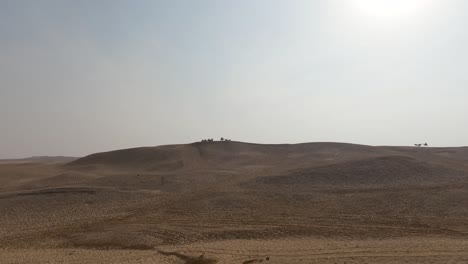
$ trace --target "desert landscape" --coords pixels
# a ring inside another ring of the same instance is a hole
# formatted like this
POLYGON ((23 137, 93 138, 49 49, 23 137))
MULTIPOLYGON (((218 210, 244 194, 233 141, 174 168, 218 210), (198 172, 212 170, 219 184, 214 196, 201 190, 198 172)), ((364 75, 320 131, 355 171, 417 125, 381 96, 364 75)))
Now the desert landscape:
POLYGON ((94 154, 81 158, 63 157, 0 161, 0 263, 10 263, 261 263, 468 263, 468 148, 395 147, 359 145, 340 143, 256 144, 228 141, 214 141, 189 144, 127 149, 94 154))
POLYGON ((468 15, 468 0, 139 0, 0 0, 0 264, 60 263, 153 264, 468 264, 468 15))

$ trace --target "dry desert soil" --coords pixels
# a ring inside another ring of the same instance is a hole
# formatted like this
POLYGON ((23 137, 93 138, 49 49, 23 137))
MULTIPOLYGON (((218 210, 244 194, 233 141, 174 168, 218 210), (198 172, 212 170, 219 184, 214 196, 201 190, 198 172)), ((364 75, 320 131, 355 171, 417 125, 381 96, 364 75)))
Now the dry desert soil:
POLYGON ((468 263, 468 148, 379 147, 338 143, 310 143, 287 145, 269 145, 234 142, 205 142, 189 144, 128 149, 95 154, 74 160, 63 157, 0 162, 0 263, 179 263, 183 264, 238 263, 347 263, 468 263))

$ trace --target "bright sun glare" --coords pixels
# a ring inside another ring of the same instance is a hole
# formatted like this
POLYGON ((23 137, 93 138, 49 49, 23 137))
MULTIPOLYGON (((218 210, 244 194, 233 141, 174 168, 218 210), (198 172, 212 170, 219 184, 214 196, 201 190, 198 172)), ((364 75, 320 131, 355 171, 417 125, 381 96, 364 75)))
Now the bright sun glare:
POLYGON ((422 13, 430 4, 433 0, 352 0, 353 5, 364 15, 376 18, 377 19, 383 19, 387 20, 390 19, 409 18, 417 15, 422 13))

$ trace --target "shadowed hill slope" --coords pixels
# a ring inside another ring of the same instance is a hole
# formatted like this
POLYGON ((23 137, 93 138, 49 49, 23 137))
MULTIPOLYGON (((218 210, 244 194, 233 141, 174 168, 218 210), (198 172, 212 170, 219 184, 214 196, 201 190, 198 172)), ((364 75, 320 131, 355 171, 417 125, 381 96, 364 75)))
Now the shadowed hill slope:
POLYGON ((74 184, 84 184, 88 181, 99 186, 140 186, 145 184, 149 189, 159 189, 159 177, 167 176, 170 182, 179 186, 188 184, 195 188, 197 184, 215 183, 267 188, 274 186, 279 188, 286 187, 298 189, 348 187, 375 187, 411 185, 422 185, 465 181, 468 168, 465 161, 465 148, 440 148, 378 147, 339 143, 314 143, 269 145, 237 142, 208 142, 183 145, 173 145, 127 149, 93 154, 67 164, 63 167, 70 172, 60 174, 49 180, 49 182, 74 184), (140 179, 134 176, 140 174, 140 179), (141 183, 135 184, 135 180, 141 183))
POLYGON ((136 190, 140 189, 173 191, 202 189, 209 184, 228 189, 249 188, 285 188, 297 191, 317 188, 376 187, 449 183, 466 180, 468 165, 465 161, 466 148, 432 148, 378 147, 339 143, 278 144, 274 145, 236 142, 209 142, 180 145, 173 145, 127 149, 93 154, 73 161, 64 165, 49 165, 23 166, 5 165, 0 168, 0 173, 6 175, 0 179, 4 190, 53 188, 77 186, 114 188, 136 190), (35 167, 35 173, 31 172, 31 167, 35 167))
POLYGON ((94 154, 81 158, 66 165, 69 167, 85 167, 89 166, 112 167, 123 169, 145 168, 147 170, 157 169, 162 170, 179 168, 183 166, 182 159, 184 148, 183 146, 162 146, 158 147, 150 147, 127 149, 94 154))
POLYGON ((289 164, 293 166, 305 163, 321 163, 342 161, 382 155, 392 153, 392 151, 369 146, 337 143, 309 143, 288 145, 288 144, 269 145, 265 144, 255 144, 236 142, 212 142, 210 143, 196 143, 185 145, 173 145, 153 147, 136 148, 93 154, 67 164, 69 168, 109 167, 132 170, 137 168, 146 171, 187 169, 203 167, 234 167, 254 165, 265 166, 281 164, 282 165, 289 164))
POLYGON ((441 166, 432 164, 405 156, 381 156, 381 157, 345 162, 336 164, 317 167, 293 170, 288 172, 284 175, 256 178, 251 184, 257 188, 259 183, 265 186, 274 186, 282 188, 287 187, 297 190, 303 190, 322 187, 333 188, 380 187, 411 186, 459 182, 466 179, 466 175, 464 172, 441 166))

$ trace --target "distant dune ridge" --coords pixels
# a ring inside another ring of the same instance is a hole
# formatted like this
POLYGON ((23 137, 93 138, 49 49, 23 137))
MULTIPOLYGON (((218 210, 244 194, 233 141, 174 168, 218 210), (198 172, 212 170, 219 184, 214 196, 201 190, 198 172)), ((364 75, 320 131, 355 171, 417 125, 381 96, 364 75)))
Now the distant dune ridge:
POLYGON ((297 168, 302 170, 313 169, 318 174, 324 174, 326 169, 337 182, 343 181, 337 178, 343 171, 361 177, 367 174, 372 174, 378 176, 383 173, 393 177, 386 177, 379 179, 375 179, 375 183, 395 179, 395 175, 401 179, 420 175, 421 179, 413 178, 414 183, 425 180, 424 176, 434 175, 433 180, 455 180, 464 173, 456 169, 467 169, 463 161, 468 160, 468 148, 425 148, 403 147, 377 147, 340 143, 313 143, 268 145, 237 142, 212 142, 210 143, 196 143, 185 145, 173 145, 127 149, 93 154, 70 162, 65 167, 78 170, 82 168, 92 171, 94 165, 96 170, 103 168, 147 172, 160 171, 164 172, 197 169, 224 168, 237 169, 255 167, 272 167, 280 170, 297 168), (446 168, 443 164, 450 160, 450 164, 446 168), (334 169, 338 174, 334 175, 334 169))
MULTIPOLYGON (((0 248, 60 250, 64 249, 107 250, 159 250, 164 253, 182 249, 184 245, 240 240, 284 241, 285 245, 294 239, 322 239, 326 241, 419 238, 430 239, 437 237, 428 247, 434 246, 435 263, 458 247, 440 251, 439 241, 466 241, 468 216, 468 148, 433 148, 370 146, 340 143, 262 144, 222 141, 127 149, 93 154, 82 158, 40 158, 0 165, 0 248)), ((202 252, 183 251, 160 256, 161 263, 176 255, 196 261, 202 252)), ((257 259, 239 251, 235 263, 257 259)), ((206 259, 228 258, 232 255, 219 255, 207 253, 206 259)), ((371 244, 359 254, 371 258, 372 248, 371 244)), ((288 255, 287 263, 301 263, 298 258, 288 255)), ((387 263, 397 263, 398 258, 409 261, 403 254, 396 259, 389 259, 387 263)), ((453 259, 463 259, 468 255, 458 252, 453 259)), ((350 256, 337 255, 335 260, 343 260, 350 256)))
POLYGON ((35 156, 33 157, 18 159, 0 159, 0 164, 23 163, 61 163, 70 162, 79 158, 75 157, 57 156, 35 156))
POLYGON ((258 175, 243 186, 251 185, 265 188, 274 185, 281 187, 294 187, 302 190, 317 187, 380 187, 450 183, 466 180, 467 164, 463 162, 468 158, 468 148, 425 148, 403 147, 377 147, 362 145, 339 143, 323 143, 279 144, 275 145, 234 142, 207 142, 182 145, 173 145, 127 149, 93 154, 70 162, 64 166, 69 170, 90 172, 104 170, 114 170, 138 173, 192 173, 198 170, 228 170, 273 171, 266 176, 258 175))

